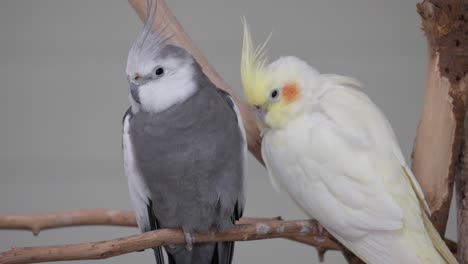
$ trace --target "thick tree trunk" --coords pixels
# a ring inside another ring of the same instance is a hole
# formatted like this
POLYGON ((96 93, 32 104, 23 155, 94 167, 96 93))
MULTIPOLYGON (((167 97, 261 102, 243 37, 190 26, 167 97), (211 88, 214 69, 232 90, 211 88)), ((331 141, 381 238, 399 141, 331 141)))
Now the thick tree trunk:
POLYGON ((432 212, 432 221, 441 234, 445 232, 455 175, 458 187, 459 247, 458 252, 461 263, 468 263, 467 245, 468 239, 468 205, 465 199, 466 188, 464 183, 468 181, 466 156, 461 154, 467 151, 461 147, 464 143, 464 131, 467 108, 466 98, 467 94, 468 50, 468 2, 463 0, 425 0, 418 5, 418 11, 423 20, 423 27, 428 41, 428 60, 426 92, 424 107, 419 126, 413 155, 413 170, 423 189, 432 212))

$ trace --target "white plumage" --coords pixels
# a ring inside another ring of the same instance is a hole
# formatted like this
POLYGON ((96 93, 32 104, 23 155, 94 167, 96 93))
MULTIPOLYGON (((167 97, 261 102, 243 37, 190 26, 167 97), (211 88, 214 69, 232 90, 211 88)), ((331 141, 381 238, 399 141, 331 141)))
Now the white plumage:
MULTIPOLYGON (((424 210, 428 210, 421 188, 405 162, 390 124, 376 105, 363 93, 357 89, 359 85, 354 79, 335 75, 320 75, 309 66, 295 58, 290 57, 280 59, 264 70, 272 76, 281 76, 276 79, 272 77, 273 87, 281 87, 291 80, 291 70, 295 80, 302 87, 302 97, 295 106, 289 105, 290 110, 277 110, 268 118, 273 125, 264 134, 262 152, 265 162, 274 185, 286 191, 297 204, 311 217, 316 219, 342 243, 367 263, 376 264, 417 263, 457 263, 452 255, 440 244, 441 240, 431 225, 424 210), (288 119, 278 123, 276 119, 288 119), (439 254, 438 249, 444 252, 439 254)), ((266 107, 273 109, 273 102, 266 107)))
POLYGON ((303 61, 295 57, 282 57, 267 66, 264 51, 265 43, 254 49, 248 27, 244 20, 244 37, 241 62, 241 74, 245 97, 248 104, 261 114, 257 116, 263 129, 262 155, 274 186, 285 190, 296 203, 311 217, 316 219, 344 245, 368 264, 389 264, 458 263, 428 218, 429 210, 418 182, 406 164, 390 124, 380 110, 365 94, 358 90, 360 84, 354 79, 342 76, 321 74, 303 61))

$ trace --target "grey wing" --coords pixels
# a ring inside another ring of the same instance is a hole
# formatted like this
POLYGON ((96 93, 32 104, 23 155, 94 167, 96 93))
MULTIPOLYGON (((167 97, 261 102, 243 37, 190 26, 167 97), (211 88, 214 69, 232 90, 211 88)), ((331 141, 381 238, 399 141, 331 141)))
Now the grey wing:
MULTIPOLYGON (((125 173, 127 177, 130 195, 136 216, 137 223, 142 233, 158 229, 159 228, 158 223, 153 211, 153 205, 151 200, 148 195, 148 191, 142 181, 142 178, 135 164, 135 158, 131 138, 129 133, 130 127, 130 120, 132 116, 131 109, 128 109, 125 114, 123 120, 123 135, 122 142, 125 173)), ((161 247, 159 247, 154 249, 155 256, 157 264, 164 264, 164 260, 161 247)))

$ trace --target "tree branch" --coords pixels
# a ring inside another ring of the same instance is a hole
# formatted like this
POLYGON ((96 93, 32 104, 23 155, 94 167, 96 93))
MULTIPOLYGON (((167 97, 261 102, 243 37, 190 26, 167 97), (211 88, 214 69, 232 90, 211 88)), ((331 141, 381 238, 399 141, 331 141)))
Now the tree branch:
POLYGON ((460 166, 456 176, 457 198, 457 222, 458 242, 460 246, 460 249, 457 255, 459 263, 464 264, 468 263, 468 114, 465 118, 465 122, 464 135, 462 142, 462 148, 460 156, 460 166))
MULTIPOLYGON (((9 214, 0 214, 0 230, 4 229, 17 230, 31 230, 34 235, 38 235, 40 231, 50 229, 74 226, 99 225, 137 227, 134 213, 132 211, 103 209, 82 209, 83 210, 53 212, 47 213, 9 214)), ((284 238, 316 247, 322 250, 335 250, 340 248, 340 245, 336 242, 331 243, 329 240, 322 241, 318 240, 311 236, 301 236, 284 236, 284 238)), ((280 218, 242 218, 236 224, 254 224, 260 222, 269 222, 281 220, 280 218)), ((323 236, 330 236, 326 231, 323 236)))
MULTIPOLYGON (((38 235, 40 231, 51 229, 75 226, 104 225, 109 226, 116 226, 137 227, 134 212, 126 210, 96 209, 81 209, 83 210, 53 212, 47 213, 9 214, 0 214, 0 230, 31 230, 34 235, 38 235)), ((324 231, 321 235, 314 232, 309 235, 283 233, 281 237, 287 239, 315 247, 322 256, 327 250, 339 250, 343 248, 328 232, 324 231)), ((262 223, 281 222, 278 216, 277 218, 242 218, 236 223, 239 225, 248 225, 262 223)), ((445 241, 453 253, 457 253, 457 243, 450 240, 445 241)), ((313 231, 318 229, 316 221, 308 221, 312 223, 313 231)), ((346 256, 352 259, 353 255, 347 253, 346 256)), ((0 263, 3 263, 1 257, 0 263)))
POLYGON ((38 235, 40 231, 48 229, 74 226, 97 225, 125 226, 132 227, 136 227, 137 225, 134 213, 132 211, 101 209, 82 209, 82 210, 41 213, 15 214, 0 214, 0 229, 31 230, 34 235, 38 235))
POLYGON ((460 82, 466 75, 468 68, 466 53, 466 44, 461 37, 466 29, 466 17, 462 19, 467 9, 462 6, 464 1, 454 0, 423 0, 418 6, 418 12, 422 18, 423 29, 428 43, 428 61, 426 85, 426 92, 424 100, 424 107, 419 123, 413 155, 413 171, 420 183, 432 212, 432 222, 442 235, 445 231, 453 189, 454 177, 457 170, 463 129, 463 124, 466 111, 466 84, 462 86, 460 82))
MULTIPOLYGON (((0 263, 5 264, 37 263, 42 262, 98 259, 104 259, 120 255, 160 246, 177 245, 185 244, 185 238, 183 232, 177 229, 163 229, 159 230, 122 238, 100 242, 52 246, 20 248, 16 248, 0 254, 0 263)), ((199 233, 194 235, 194 242, 198 243, 224 241, 245 241, 285 237, 310 237, 317 241, 316 243, 328 248, 338 249, 337 245, 329 234, 321 235, 317 226, 317 222, 312 220, 296 221, 290 221, 272 220, 260 222, 251 221, 254 223, 246 224, 239 224, 228 230, 220 232, 215 232, 199 233)))

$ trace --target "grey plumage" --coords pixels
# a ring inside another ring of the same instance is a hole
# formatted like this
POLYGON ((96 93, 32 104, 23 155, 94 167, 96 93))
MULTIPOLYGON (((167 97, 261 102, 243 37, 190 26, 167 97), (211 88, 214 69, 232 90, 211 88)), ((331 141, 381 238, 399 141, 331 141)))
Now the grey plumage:
MULTIPOLYGON (((150 195, 147 199, 149 205, 151 202, 156 223, 159 228, 183 228, 185 232, 206 231, 211 228, 225 229, 231 227, 234 221, 241 217, 244 204, 243 183, 243 140, 233 104, 228 95, 216 88, 201 72, 197 65, 200 77, 197 81, 199 88, 194 95, 181 104, 173 106, 165 111, 155 114, 141 111, 135 114, 128 112, 129 132, 137 166, 150 195)), ((167 250, 175 263, 231 263, 233 243, 212 243, 201 245, 195 245, 191 253, 182 246, 167 250), (216 250, 219 256, 214 256, 216 250), (212 258, 219 258, 215 262, 212 258)))
MULTIPOLYGON (((204 74, 199 66, 189 53, 182 48, 166 44, 163 36, 157 33, 151 33, 147 25, 154 22, 154 17, 150 14, 141 35, 136 40, 130 51, 127 66, 127 73, 130 82, 132 106, 123 118, 123 149, 126 174, 128 178, 129 188, 139 227, 144 232, 161 228, 182 228, 185 233, 203 232, 213 228, 222 230, 230 227, 241 217, 244 206, 244 183, 243 174, 246 150, 245 136, 241 118, 230 96, 216 87, 204 74)), ((231 263, 234 246, 233 242, 195 244, 190 251, 185 246, 166 247, 170 264, 196 264, 215 263, 226 264, 231 263)), ((164 264, 161 249, 155 249, 155 256, 158 264, 164 264)), ((153 15, 156 10, 149 8, 153 15)))
POLYGON ((172 107, 158 114, 154 114, 141 111, 133 115, 130 120, 130 134, 135 151, 138 167, 151 193, 151 200, 155 201, 154 210, 162 216, 156 216, 163 227, 176 227, 183 226, 187 232, 193 232, 196 226, 201 231, 200 227, 226 227, 231 225, 232 220, 224 216, 233 214, 235 205, 239 196, 238 192, 243 187, 239 177, 242 173, 242 144, 242 138, 235 113, 221 97, 212 85, 205 81, 200 83, 200 88, 193 96, 183 103, 172 107), (186 219, 186 215, 197 216, 192 219, 186 219))

